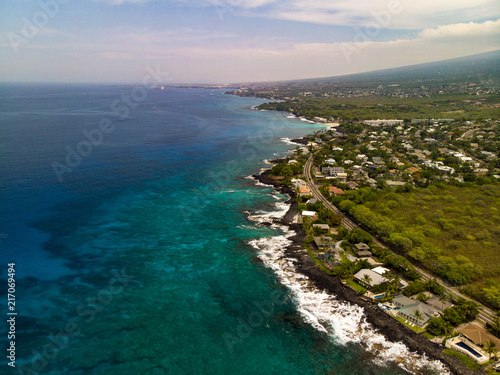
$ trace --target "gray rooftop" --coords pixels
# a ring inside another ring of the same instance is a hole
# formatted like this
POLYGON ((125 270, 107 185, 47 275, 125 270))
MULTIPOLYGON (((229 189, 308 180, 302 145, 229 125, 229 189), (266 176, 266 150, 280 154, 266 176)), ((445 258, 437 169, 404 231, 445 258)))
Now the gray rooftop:
POLYGON ((371 280, 369 284, 370 284, 370 286, 378 285, 388 280, 384 277, 375 272, 370 269, 363 269, 354 275, 354 278, 364 283, 366 283, 365 278, 364 280, 365 274, 369 276, 371 280))

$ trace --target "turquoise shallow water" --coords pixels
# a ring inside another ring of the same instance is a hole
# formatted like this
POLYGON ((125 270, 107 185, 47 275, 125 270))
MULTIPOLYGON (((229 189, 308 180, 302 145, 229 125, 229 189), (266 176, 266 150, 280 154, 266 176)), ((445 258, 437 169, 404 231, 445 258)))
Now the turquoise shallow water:
MULTIPOLYGON (((250 110, 261 100, 223 95, 223 91, 170 89, 149 91, 146 99, 130 110, 130 117, 121 119, 112 112, 110 104, 131 88, 123 86, 54 86, 4 85, 0 87, 1 212, 0 231, 4 233, 0 246, 3 271, 8 261, 17 263, 17 369, 2 366, 0 373, 89 374, 404 374, 395 362, 387 362, 361 342, 342 339, 342 327, 350 324, 349 310, 359 318, 360 311, 343 305, 343 318, 338 314, 337 330, 324 331, 303 313, 304 294, 292 290, 269 257, 259 253, 276 239, 286 241, 284 228, 259 226, 248 214, 277 211, 285 198, 277 195, 268 187, 258 186, 247 176, 266 166, 262 160, 284 155, 292 148, 280 138, 298 136, 321 128, 277 113, 250 110), (64 162, 68 147, 75 149, 84 138, 82 131, 95 129, 101 120, 109 118, 116 128, 59 182, 51 165, 54 161, 64 162)), ((333 303, 322 295, 316 308, 333 303)), ((313 296, 318 293, 306 285, 302 288, 313 296)), ((0 327, 1 338, 6 338, 6 325, 0 327)))

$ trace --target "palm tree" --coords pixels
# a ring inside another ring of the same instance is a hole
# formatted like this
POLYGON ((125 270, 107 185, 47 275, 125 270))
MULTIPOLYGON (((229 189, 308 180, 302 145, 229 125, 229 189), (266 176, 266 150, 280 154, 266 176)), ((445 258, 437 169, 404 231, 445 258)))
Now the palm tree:
POLYGON ((423 320, 423 315, 419 310, 415 310, 413 314, 417 321, 417 325, 418 323, 422 318, 423 320))
POLYGON ((364 274, 363 278, 364 278, 365 283, 369 286, 371 286, 371 283, 372 279, 368 274, 364 274))
POLYGON ((400 290, 400 287, 401 279, 399 275, 396 275, 393 279, 391 283, 392 284, 395 291, 396 292, 400 290))
POLYGON ((485 350, 489 355, 489 359, 491 360, 492 355, 496 357, 496 344, 494 341, 490 340, 484 344, 484 348, 485 350))
POLYGON ((345 279, 348 281, 354 280, 353 279, 354 274, 353 274, 352 270, 347 270, 345 273, 345 279))

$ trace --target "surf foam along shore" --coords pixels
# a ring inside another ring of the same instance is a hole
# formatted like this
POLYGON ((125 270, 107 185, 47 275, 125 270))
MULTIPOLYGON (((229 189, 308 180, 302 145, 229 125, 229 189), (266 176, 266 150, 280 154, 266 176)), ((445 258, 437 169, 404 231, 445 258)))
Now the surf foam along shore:
POLYGON ((395 360, 400 367, 411 373, 418 374, 479 374, 469 369, 459 360, 444 354, 443 347, 414 332, 385 313, 374 304, 361 299, 356 292, 342 284, 338 277, 333 277, 320 270, 313 262, 302 245, 305 239, 305 234, 300 224, 297 224, 295 210, 297 206, 293 201, 296 193, 289 187, 278 184, 268 176, 270 171, 266 170, 259 175, 253 176, 259 184, 272 185, 280 193, 292 197, 285 203, 287 209, 278 201, 279 208, 273 212, 259 212, 249 216, 250 220, 263 224, 271 225, 282 230, 283 234, 278 236, 258 239, 249 242, 259 253, 259 258, 276 273, 282 283, 288 287, 297 304, 299 312, 305 321, 327 334, 339 344, 358 343, 374 356, 374 361, 380 364, 395 360))

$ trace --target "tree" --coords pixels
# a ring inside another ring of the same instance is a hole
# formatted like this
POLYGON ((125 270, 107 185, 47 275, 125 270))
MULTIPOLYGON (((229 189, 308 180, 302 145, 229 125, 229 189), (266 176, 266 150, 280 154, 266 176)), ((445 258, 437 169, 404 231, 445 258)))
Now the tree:
POLYGON ((450 322, 453 326, 457 326, 463 323, 464 322, 464 318, 458 311, 458 309, 454 308, 448 308, 444 310, 443 315, 444 320, 450 322))
POLYGON ((413 314, 415 317, 417 321, 417 322, 423 319, 423 315, 419 310, 415 310, 413 314))
POLYGON ((453 331, 453 327, 451 323, 447 321, 444 321, 444 323, 442 327, 443 333, 445 337, 452 333, 453 331))
POLYGON ((429 298, 428 296, 423 293, 419 293, 417 297, 417 300, 421 302, 426 302, 429 298))
POLYGON ((440 336, 446 333, 445 328, 446 324, 450 325, 443 318, 439 317, 435 317, 430 320, 427 327, 427 331, 433 335, 438 336, 440 336))
POLYGON ((496 359, 496 344, 494 341, 490 340, 484 344, 484 348, 487 354, 488 352, 489 356, 490 361, 491 359, 492 358, 490 357, 495 356, 496 359))
POLYGON ((357 229, 350 230, 352 231, 348 234, 347 239, 351 244, 363 243, 367 243, 368 244, 372 242, 372 239, 369 233, 361 229, 355 228, 357 229))
POLYGON ((363 278, 366 284, 370 286, 371 286, 371 283, 372 279, 368 274, 364 274, 363 278))
POLYGON ((500 313, 497 313, 493 319, 493 321, 492 323, 488 325, 488 331, 489 331, 494 335, 498 337, 500 336, 500 319, 499 315, 500 313))
POLYGON ((462 322, 464 322, 471 321, 475 319, 479 313, 479 310, 477 304, 472 301, 464 299, 465 298, 460 298, 457 302, 455 308, 460 316, 462 317, 462 322))

